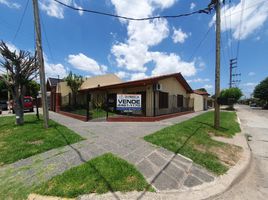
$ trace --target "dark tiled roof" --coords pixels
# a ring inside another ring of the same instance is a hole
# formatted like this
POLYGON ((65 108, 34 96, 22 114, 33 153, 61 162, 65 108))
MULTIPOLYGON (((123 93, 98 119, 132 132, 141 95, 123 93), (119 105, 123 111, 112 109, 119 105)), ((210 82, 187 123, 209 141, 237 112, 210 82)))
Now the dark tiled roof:
POLYGON ((50 78, 49 76, 48 81, 51 87, 55 86, 53 87, 58 86, 56 85, 60 82, 63 82, 63 79, 54 78, 50 78))

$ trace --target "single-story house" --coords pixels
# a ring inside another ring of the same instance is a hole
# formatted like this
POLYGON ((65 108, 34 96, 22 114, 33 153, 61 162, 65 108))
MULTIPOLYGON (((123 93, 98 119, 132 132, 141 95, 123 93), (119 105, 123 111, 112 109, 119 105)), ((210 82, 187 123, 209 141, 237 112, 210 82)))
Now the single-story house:
POLYGON ((118 114, 127 115, 147 117, 153 117, 182 112, 187 111, 197 111, 206 110, 208 107, 207 101, 209 94, 206 92, 192 89, 184 78, 180 73, 173 73, 154 77, 131 81, 127 81, 125 82, 114 74, 109 74, 85 78, 83 84, 82 84, 76 97, 76 105, 73 104, 71 96, 71 90, 65 81, 58 81, 55 94, 56 100, 55 112, 64 111, 65 107, 79 106, 88 110, 92 110, 96 108, 100 108, 114 112, 118 114), (133 110, 130 112, 119 110, 117 106, 117 100, 118 94, 129 94, 133 95, 138 94, 141 96, 141 109, 133 110))

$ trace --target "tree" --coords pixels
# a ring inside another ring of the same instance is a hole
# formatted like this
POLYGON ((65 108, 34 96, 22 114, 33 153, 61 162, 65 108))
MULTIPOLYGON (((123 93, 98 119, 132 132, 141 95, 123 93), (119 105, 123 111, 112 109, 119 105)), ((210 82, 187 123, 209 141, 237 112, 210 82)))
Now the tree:
POLYGON ((232 109, 233 109, 233 105, 238 102, 238 101, 243 95, 242 91, 238 88, 234 87, 234 88, 225 89, 221 91, 220 96, 220 104, 225 105, 229 105, 229 108, 232 109))
POLYGON ((203 88, 196 89, 199 91, 206 92, 208 91, 204 88, 203 88))
POLYGON ((40 83, 39 85, 36 81, 32 80, 29 80, 25 85, 26 89, 26 93, 25 95, 34 97, 35 99, 38 95, 39 90, 40 92, 40 83))
POLYGON ((16 124, 21 126, 24 122, 24 115, 23 98, 25 94, 26 89, 25 85, 26 85, 28 81, 32 80, 36 74, 38 70, 38 66, 36 60, 36 55, 32 56, 30 52, 21 50, 19 52, 11 51, 2 40, 0 43, 0 68, 1 68, 8 72, 9 76, 1 76, 0 79, 5 82, 9 91, 10 91, 14 101, 14 108, 16 115, 16 124))
POLYGON ((74 74, 71 71, 65 79, 65 82, 66 80, 68 86, 71 88, 73 99, 73 104, 76 105, 76 97, 79 89, 83 83, 84 81, 82 77, 82 76, 74 74))
POLYGON ((268 98, 268 77, 265 78, 265 79, 258 84, 255 88, 253 93, 254 97, 259 99, 263 101, 265 101, 266 105, 267 104, 268 98))
MULTIPOLYGON (((0 100, 7 100, 8 96, 8 91, 7 93, 8 89, 7 86, 4 81, 0 78, 0 100)), ((1 75, 4 76, 6 75, 1 75)))

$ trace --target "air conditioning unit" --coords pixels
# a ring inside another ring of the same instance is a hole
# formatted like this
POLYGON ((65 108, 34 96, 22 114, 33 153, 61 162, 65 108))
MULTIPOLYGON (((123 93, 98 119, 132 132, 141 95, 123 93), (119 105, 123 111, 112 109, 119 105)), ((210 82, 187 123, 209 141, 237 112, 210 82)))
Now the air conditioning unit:
POLYGON ((162 89, 162 85, 158 83, 154 85, 154 90, 157 91, 161 91, 162 89))

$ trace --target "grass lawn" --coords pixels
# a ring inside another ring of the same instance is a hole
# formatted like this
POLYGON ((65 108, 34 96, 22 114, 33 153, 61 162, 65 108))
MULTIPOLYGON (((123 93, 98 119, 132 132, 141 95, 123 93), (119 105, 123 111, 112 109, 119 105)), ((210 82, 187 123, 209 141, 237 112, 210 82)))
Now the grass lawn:
POLYGON ((55 177, 38 187, 33 192, 38 194, 72 198, 83 194, 94 193, 100 193, 120 191, 124 192, 137 190, 138 191, 142 191, 146 189, 153 190, 148 184, 142 175, 136 170, 134 166, 119 158, 109 153, 96 158, 89 161, 79 166, 73 168, 67 171, 62 174, 55 177))
POLYGON ((18 126, 14 125, 15 120, 15 116, 7 117, 0 117, 0 166, 6 164, 12 163, 21 159, 29 157, 33 155, 41 153, 57 147, 59 147, 74 143, 83 140, 83 138, 64 126, 61 125, 51 120, 49 122, 49 129, 43 129, 43 120, 37 120, 35 115, 25 115, 25 124, 22 126, 18 126))
POLYGON ((233 145, 227 144, 213 140, 210 136, 216 136, 231 137, 241 130, 236 120, 236 112, 221 112, 221 126, 220 130, 215 130, 213 126, 214 120, 214 112, 208 112, 203 114, 186 121, 163 129, 153 134, 149 135, 144 138, 147 141, 157 145, 165 148, 176 153, 179 153, 183 155, 192 159, 196 163, 219 175, 225 173, 229 167, 235 164, 239 158, 239 155, 242 149, 233 145))

